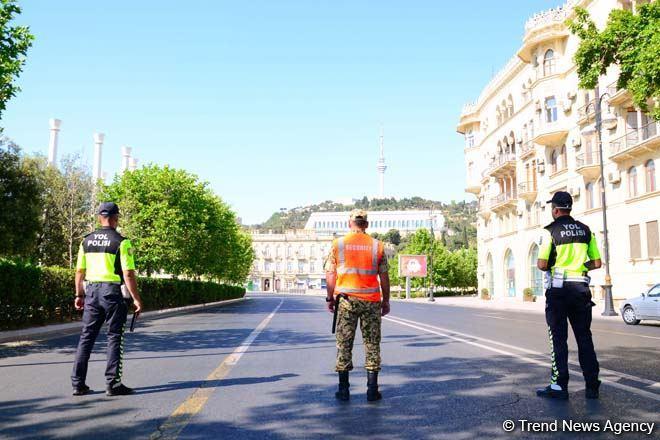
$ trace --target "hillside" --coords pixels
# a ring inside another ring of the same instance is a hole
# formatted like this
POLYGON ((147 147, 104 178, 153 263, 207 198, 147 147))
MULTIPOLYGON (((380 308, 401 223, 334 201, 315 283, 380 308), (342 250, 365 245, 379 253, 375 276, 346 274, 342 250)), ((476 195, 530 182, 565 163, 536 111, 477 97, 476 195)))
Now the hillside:
POLYGON ((370 199, 366 197, 350 205, 328 201, 308 206, 299 207, 274 213, 267 221, 259 225, 254 225, 254 229, 281 232, 291 229, 303 229, 311 213, 327 211, 349 211, 358 208, 375 211, 409 210, 434 208, 441 211, 445 218, 447 228, 442 239, 450 249, 468 246, 476 246, 476 202, 467 202, 463 201, 447 203, 425 199, 420 197, 414 197, 397 200, 392 198, 384 199, 370 199))

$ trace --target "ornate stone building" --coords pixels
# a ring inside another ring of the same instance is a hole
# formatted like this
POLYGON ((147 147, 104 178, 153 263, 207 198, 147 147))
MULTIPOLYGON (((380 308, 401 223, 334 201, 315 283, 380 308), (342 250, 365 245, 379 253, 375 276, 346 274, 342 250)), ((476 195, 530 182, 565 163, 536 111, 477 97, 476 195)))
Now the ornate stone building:
MULTIPOLYGON (((482 91, 477 101, 464 107, 457 130, 466 137, 464 153, 467 171, 466 191, 475 195, 479 203, 478 221, 479 289, 487 289, 496 297, 522 297, 524 288, 531 288, 538 295, 542 294, 541 272, 535 268, 541 227, 553 220, 545 203, 557 190, 569 191, 574 197, 574 216, 589 225, 596 234, 602 251, 603 243, 599 151, 594 127, 595 111, 595 90, 580 90, 573 57, 580 41, 564 25, 576 5, 586 8, 599 27, 603 27, 611 10, 615 8, 634 8, 641 2, 614 0, 571 0, 561 7, 537 14, 526 22, 521 48, 482 91)), ((658 234, 658 222, 660 218, 660 194, 656 167, 660 164, 660 148, 659 125, 633 105, 630 93, 617 88, 618 69, 613 67, 601 77, 599 86, 604 120, 602 138, 613 288, 615 299, 638 295, 648 284, 660 282, 660 244, 658 234)), ((602 269, 592 273, 595 296, 599 299, 605 274, 602 269)))

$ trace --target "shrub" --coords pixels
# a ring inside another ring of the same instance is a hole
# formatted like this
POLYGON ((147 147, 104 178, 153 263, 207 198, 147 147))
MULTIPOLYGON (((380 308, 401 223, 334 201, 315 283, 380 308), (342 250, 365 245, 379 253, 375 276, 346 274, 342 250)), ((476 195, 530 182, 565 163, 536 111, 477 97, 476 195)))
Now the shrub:
POLYGON ((490 300, 490 294, 488 289, 487 288, 483 288, 481 291, 481 299, 486 300, 490 300))
POLYGON ((526 301, 531 302, 535 302, 536 300, 536 296, 535 296, 532 288, 525 288, 523 291, 523 300, 526 301))
MULTIPOLYGON (((0 260, 0 330, 5 330, 50 323, 70 321, 79 319, 81 315, 73 306, 75 287, 74 282, 75 270, 59 268, 45 268, 0 260)), ((209 282, 174 279, 162 279, 139 277, 138 284, 143 301, 144 310, 154 310, 240 298, 245 294, 245 288, 209 282)))

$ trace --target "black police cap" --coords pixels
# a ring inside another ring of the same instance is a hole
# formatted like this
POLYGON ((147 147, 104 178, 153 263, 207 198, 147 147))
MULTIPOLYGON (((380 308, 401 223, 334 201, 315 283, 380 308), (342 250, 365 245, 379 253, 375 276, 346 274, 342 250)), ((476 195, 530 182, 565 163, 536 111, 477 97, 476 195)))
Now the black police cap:
POLYGON ((572 209, 573 201, 573 197, 567 192, 563 191, 559 191, 554 193, 552 199, 547 201, 547 203, 552 203, 552 206, 557 208, 564 209, 572 209))
POLYGON ((120 211, 118 205, 113 202, 105 202, 101 203, 98 209, 98 215, 105 216, 103 217, 108 217, 114 215, 119 215, 120 211))

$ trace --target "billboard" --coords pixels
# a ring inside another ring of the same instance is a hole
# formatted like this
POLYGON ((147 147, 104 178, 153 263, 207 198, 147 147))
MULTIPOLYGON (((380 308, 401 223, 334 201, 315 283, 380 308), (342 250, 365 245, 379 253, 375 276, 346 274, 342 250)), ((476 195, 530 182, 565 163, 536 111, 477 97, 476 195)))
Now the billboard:
POLYGON ((427 259, 426 255, 399 255, 399 277, 427 277, 427 259))

